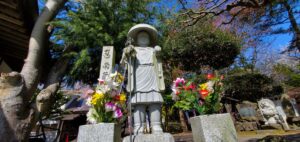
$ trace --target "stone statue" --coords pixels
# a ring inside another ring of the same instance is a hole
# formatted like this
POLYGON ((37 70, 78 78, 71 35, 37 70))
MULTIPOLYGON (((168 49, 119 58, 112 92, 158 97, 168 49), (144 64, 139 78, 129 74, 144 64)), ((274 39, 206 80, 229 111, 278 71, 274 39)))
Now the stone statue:
POLYGON ((262 100, 258 101, 258 105, 261 112, 265 120, 265 125, 274 124, 280 124, 282 122, 279 115, 274 103, 269 99, 260 99, 262 100))
POLYGON ((127 90, 132 92, 132 96, 131 101, 133 108, 134 134, 143 134, 146 124, 145 116, 147 115, 146 110, 148 110, 149 114, 151 130, 152 134, 158 134, 163 133, 161 126, 161 108, 163 101, 163 99, 160 92, 164 91, 165 89, 162 66, 161 62, 159 58, 159 54, 161 50, 161 47, 157 45, 157 38, 158 34, 155 28, 147 24, 138 24, 131 28, 128 33, 128 40, 124 49, 121 61, 121 65, 127 65, 128 71, 128 76, 129 80, 127 86, 127 90))

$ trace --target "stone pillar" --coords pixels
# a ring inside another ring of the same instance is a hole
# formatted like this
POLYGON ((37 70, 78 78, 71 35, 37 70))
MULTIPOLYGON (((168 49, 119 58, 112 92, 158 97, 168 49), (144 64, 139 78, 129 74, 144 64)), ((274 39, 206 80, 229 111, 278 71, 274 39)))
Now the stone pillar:
POLYGON ((102 49, 102 55, 100 68, 100 72, 99 79, 105 80, 107 76, 108 76, 112 73, 113 69, 113 68, 115 65, 115 51, 113 46, 104 46, 102 49))

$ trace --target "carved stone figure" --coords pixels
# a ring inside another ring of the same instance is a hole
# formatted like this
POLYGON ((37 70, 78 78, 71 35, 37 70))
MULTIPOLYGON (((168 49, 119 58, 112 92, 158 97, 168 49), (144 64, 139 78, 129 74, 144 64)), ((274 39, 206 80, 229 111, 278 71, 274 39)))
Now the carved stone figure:
POLYGON ((160 92, 164 91, 165 89, 162 66, 161 62, 159 59, 159 52, 161 51, 161 47, 157 45, 157 38, 158 34, 155 28, 147 24, 138 24, 130 29, 128 33, 128 37, 127 46, 123 51, 123 55, 121 60, 121 64, 125 65, 126 63, 128 70, 128 81, 127 90, 132 92, 132 96, 131 101, 133 108, 134 134, 142 134, 145 129, 146 124, 145 116, 147 115, 146 111, 147 109, 149 113, 150 123, 152 134, 156 134, 163 133, 161 126, 161 108, 163 101, 163 99, 160 92))
POLYGON ((278 124, 282 122, 279 115, 274 103, 269 99, 263 99, 259 101, 258 100, 258 104, 261 112, 262 113, 265 120, 265 125, 274 124, 278 124))

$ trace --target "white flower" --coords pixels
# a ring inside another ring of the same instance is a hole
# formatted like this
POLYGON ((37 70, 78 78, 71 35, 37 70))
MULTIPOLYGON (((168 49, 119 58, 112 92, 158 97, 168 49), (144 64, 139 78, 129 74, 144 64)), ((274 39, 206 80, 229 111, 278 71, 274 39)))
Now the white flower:
POLYGON ((86 116, 87 116, 87 121, 91 123, 92 124, 96 124, 97 122, 95 116, 94 118, 95 115, 94 114, 96 113, 94 109, 90 108, 92 109, 89 109, 89 110, 86 116))
POLYGON ((92 97, 91 96, 87 98, 89 99, 86 100, 86 105, 89 106, 93 106, 91 105, 92 97))
POLYGON ((117 76, 117 72, 110 74, 110 77, 112 78, 116 76, 117 76))
POLYGON ((172 95, 172 100, 176 101, 180 100, 179 96, 175 94, 177 93, 173 92, 172 91, 171 97, 172 95))
POLYGON ((216 81, 211 81, 211 80, 207 82, 207 90, 211 93, 215 92, 214 91, 214 87, 213 89, 215 82, 216 81))

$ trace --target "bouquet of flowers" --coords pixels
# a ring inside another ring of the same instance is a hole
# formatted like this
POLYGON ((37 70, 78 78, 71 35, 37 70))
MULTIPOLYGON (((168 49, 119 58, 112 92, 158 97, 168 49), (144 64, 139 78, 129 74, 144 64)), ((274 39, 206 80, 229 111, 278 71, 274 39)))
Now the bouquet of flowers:
POLYGON ((124 80, 124 78, 119 72, 115 72, 108 77, 104 80, 98 80, 99 82, 95 90, 90 90, 86 93, 87 95, 87 99, 86 104, 91 107, 90 108, 87 114, 87 121, 93 124, 102 122, 109 123, 111 122, 116 123, 120 123, 125 120, 125 116, 124 114, 126 110, 126 96, 124 92, 122 92, 122 84, 124 80))
POLYGON ((185 110, 195 110, 200 114, 210 114, 219 112, 220 108, 220 99, 223 91, 222 90, 223 86, 221 81, 224 77, 215 77, 211 74, 208 74, 207 77, 206 82, 197 84, 195 82, 193 79, 189 80, 182 78, 177 78, 177 79, 173 81, 172 90, 172 98, 175 102, 174 106, 180 109, 185 110))

